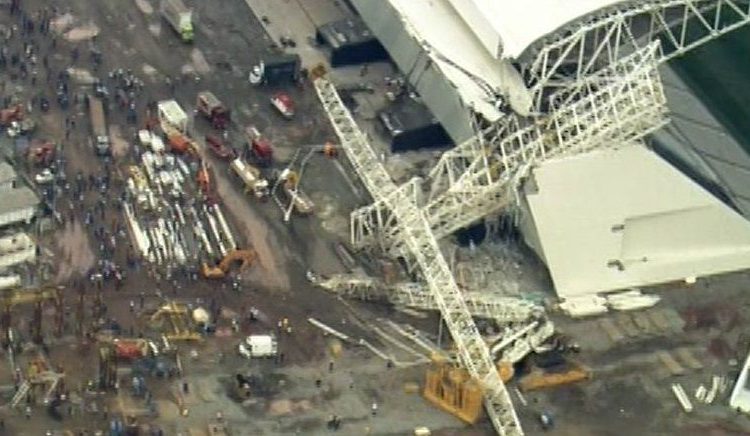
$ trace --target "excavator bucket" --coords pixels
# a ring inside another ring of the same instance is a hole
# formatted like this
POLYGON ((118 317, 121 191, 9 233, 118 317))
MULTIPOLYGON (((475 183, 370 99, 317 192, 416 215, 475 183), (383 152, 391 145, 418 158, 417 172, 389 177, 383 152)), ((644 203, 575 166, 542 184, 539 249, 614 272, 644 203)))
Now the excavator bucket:
POLYGON ((229 252, 227 254, 216 266, 211 266, 205 263, 202 266, 202 274, 205 278, 214 279, 220 279, 225 277, 229 270, 235 263, 240 262, 240 270, 243 270, 251 265, 257 257, 255 251, 246 249, 242 250, 237 249, 229 252))

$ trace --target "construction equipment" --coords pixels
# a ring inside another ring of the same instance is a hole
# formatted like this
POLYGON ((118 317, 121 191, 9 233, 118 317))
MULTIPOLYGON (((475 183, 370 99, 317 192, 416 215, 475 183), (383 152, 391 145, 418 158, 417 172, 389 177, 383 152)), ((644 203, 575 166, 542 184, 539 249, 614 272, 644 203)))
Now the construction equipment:
POLYGON ((172 153, 191 156, 192 157, 199 157, 198 148, 197 144, 192 139, 172 125, 171 123, 164 123, 161 127, 169 145, 169 149, 172 153))
POLYGON ((160 11, 161 15, 171 26, 175 32, 179 34, 182 41, 188 43, 192 42, 194 38, 194 32, 192 20, 192 11, 185 6, 182 0, 161 0, 160 5, 160 11))
POLYGON ((33 359, 29 362, 23 382, 14 396, 10 403, 11 407, 15 407, 19 405, 23 399, 36 390, 41 390, 44 392, 43 399, 44 404, 49 404, 53 398, 58 389, 62 388, 62 383, 65 376, 62 372, 52 370, 46 361, 42 357, 33 359))
POLYGON ((40 144, 34 144, 28 149, 27 156, 28 161, 33 165, 48 167, 54 160, 56 152, 56 147, 54 143, 47 141, 40 144))
POLYGON ((261 135, 261 134, 255 126, 249 126, 245 128, 245 134, 247 142, 247 146, 250 150, 250 154, 255 162, 262 166, 267 166, 271 164, 273 160, 273 149, 270 141, 261 135))
POLYGON ((429 402, 470 424, 474 424, 482 413, 482 391, 481 384, 471 377, 467 371, 448 362, 441 356, 437 355, 432 357, 432 362, 426 373, 426 380, 423 395, 429 402))
POLYGON ((114 338, 108 343, 111 343, 114 350, 115 356, 118 360, 131 361, 147 356, 149 353, 149 346, 147 340, 138 338, 114 338))
POLYGON ((185 340, 196 341, 202 339, 201 335, 197 333, 193 327, 191 314, 189 308, 183 304, 179 304, 173 301, 171 301, 158 309, 151 317, 151 322, 162 322, 166 318, 172 330, 163 335, 169 340, 185 340))
POLYGON ((100 98, 89 95, 87 97, 94 150, 98 156, 106 156, 110 154, 110 141, 108 133, 106 119, 103 102, 100 98))
POLYGON ((278 85, 284 83, 296 83, 299 78, 301 60, 298 54, 279 54, 277 55, 269 55, 262 58, 257 64, 253 66, 249 74, 248 78, 251 84, 256 86, 261 84, 272 85, 278 85))
POLYGON ((13 106, 4 109, 0 109, 0 126, 7 127, 13 122, 19 122, 23 120, 25 116, 25 112, 22 104, 19 103, 13 106))
POLYGON ((211 279, 220 279, 225 278, 229 270, 236 262, 240 262, 240 270, 243 270, 251 265, 257 257, 256 253, 252 250, 247 249, 243 250, 236 249, 228 252, 226 256, 215 266, 211 266, 206 263, 202 263, 202 273, 203 277, 211 279))
POLYGON ((229 125, 231 117, 231 112, 211 91, 203 91, 198 93, 196 106, 198 111, 206 118, 209 120, 213 128, 219 130, 225 130, 229 125))
POLYGON ((519 384, 521 390, 528 391, 564 385, 588 379, 591 377, 591 370, 576 362, 568 361, 563 364, 548 368, 535 368, 529 373, 521 377, 519 384))
POLYGON ((230 164, 231 168, 243 182, 246 192, 252 192, 255 197, 260 200, 267 198, 269 194, 269 185, 267 180, 262 177, 259 169, 251 165, 239 158, 236 158, 230 164))
MULTIPOLYGON (((489 350, 473 320, 470 311, 442 253, 426 215, 417 202, 419 186, 415 180, 401 186, 397 186, 345 106, 332 83, 326 78, 321 77, 314 81, 317 94, 340 140, 348 159, 375 201, 374 205, 358 212, 370 218, 384 220, 395 225, 398 238, 390 243, 398 242, 405 248, 404 255, 410 258, 414 273, 419 272, 436 304, 454 341, 461 362, 473 378, 481 383, 487 414, 495 429, 501 436, 522 436, 523 432, 508 391, 501 379, 489 350)), ((371 228, 374 232, 379 226, 375 224, 371 228)))
POLYGON ((311 81, 314 81, 319 78, 324 77, 327 73, 327 71, 325 65, 321 63, 319 63, 310 69, 308 73, 308 76, 311 81))
POLYGON ((272 335, 251 335, 246 337, 245 341, 241 342, 238 346, 239 354, 248 359, 268 357, 273 357, 277 355, 278 349, 277 339, 272 335))
POLYGON ((211 134, 207 134, 205 138, 206 143, 210 151, 217 157, 222 160, 229 161, 234 159, 236 155, 233 149, 224 144, 223 140, 216 136, 211 134))
POLYGON ((218 204, 218 197, 214 190, 213 181, 213 177, 211 173, 211 168, 203 161, 201 161, 201 167, 196 174, 196 181, 201 192, 204 195, 206 203, 209 205, 218 204))
POLYGON ((293 118, 295 112, 294 103, 291 97, 287 93, 279 91, 274 93, 271 97, 270 100, 271 105, 279 111, 279 113, 287 119, 293 118))
POLYGON ((98 384, 100 389, 113 389, 117 384, 117 361, 114 348, 111 344, 107 344, 99 348, 98 384))
POLYGON ((42 318, 43 304, 46 302, 52 302, 55 306, 55 331, 56 335, 62 335, 64 316, 62 296, 61 288, 49 286, 44 287, 29 289, 18 288, 7 290, 0 292, 0 305, 3 309, 2 326, 4 339, 6 343, 10 343, 11 312, 12 308, 19 305, 30 304, 35 304, 34 309, 31 326, 32 338, 35 342, 42 343, 42 318))
POLYGON ((289 210, 293 208, 299 215, 310 215, 314 210, 314 204, 310 198, 299 188, 299 177, 297 173, 289 169, 285 169, 279 176, 279 179, 282 183, 282 187, 286 195, 290 200, 289 210))
POLYGON ((175 100, 164 100, 157 103, 157 113, 159 122, 162 129, 165 133, 169 130, 170 126, 176 129, 183 134, 187 133, 188 121, 188 116, 181 107, 175 100))

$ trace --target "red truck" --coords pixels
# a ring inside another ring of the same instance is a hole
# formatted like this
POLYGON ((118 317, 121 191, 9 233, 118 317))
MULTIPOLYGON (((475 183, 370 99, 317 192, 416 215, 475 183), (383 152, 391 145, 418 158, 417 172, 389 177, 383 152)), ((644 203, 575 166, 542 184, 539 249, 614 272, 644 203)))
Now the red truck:
POLYGON ((247 142, 252 158, 258 165, 267 166, 271 164, 273 160, 273 148, 270 141, 261 135, 257 128, 253 126, 248 126, 245 131, 247 142))
POLYGON ((291 97, 287 93, 283 92, 275 92, 271 97, 270 101, 271 105, 277 109, 285 118, 289 119, 293 118, 295 112, 294 103, 291 97))
POLYGON ((213 128, 219 130, 225 130, 228 126, 230 122, 230 111, 211 91, 204 91, 197 94, 197 108, 200 113, 209 120, 213 128))
POLYGON ((208 147, 214 155, 223 160, 230 161, 236 158, 235 153, 233 149, 225 145, 223 141, 219 137, 210 134, 205 136, 206 143, 208 147))

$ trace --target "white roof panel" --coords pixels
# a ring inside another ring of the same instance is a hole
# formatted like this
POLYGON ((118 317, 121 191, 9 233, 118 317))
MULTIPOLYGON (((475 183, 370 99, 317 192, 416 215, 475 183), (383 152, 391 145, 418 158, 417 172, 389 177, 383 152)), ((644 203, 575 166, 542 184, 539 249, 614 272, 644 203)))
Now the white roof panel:
POLYGON ((486 82, 495 89, 499 89, 516 112, 524 114, 529 112, 531 105, 531 98, 522 77, 509 61, 499 61, 488 53, 465 22, 455 13, 448 0, 389 0, 393 6, 400 14, 406 29, 416 40, 426 42, 438 53, 451 61, 447 62, 432 52, 431 57, 445 75, 455 86, 466 104, 471 105, 487 119, 493 122, 502 115, 489 101, 488 97, 471 78, 466 75, 461 69, 468 71, 486 82), (451 62, 462 67, 457 69, 451 62))
POLYGON ((535 184, 528 183, 526 197, 543 253, 559 297, 572 297, 675 281, 750 268, 750 223, 737 213, 644 146, 632 145, 616 150, 603 150, 583 155, 546 162, 532 172, 535 184))
POLYGON ((494 56, 514 59, 521 55, 526 48, 540 38, 561 28, 565 25, 599 10, 615 5, 634 2, 623 0, 460 0, 449 0, 453 7, 474 32, 487 50, 494 56))

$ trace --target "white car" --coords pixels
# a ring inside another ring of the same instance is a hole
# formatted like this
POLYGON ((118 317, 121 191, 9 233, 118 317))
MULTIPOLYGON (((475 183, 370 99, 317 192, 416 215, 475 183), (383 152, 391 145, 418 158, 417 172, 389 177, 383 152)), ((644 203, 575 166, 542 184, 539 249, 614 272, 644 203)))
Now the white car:
POLYGON ((34 176, 34 179, 37 184, 47 184, 51 183, 55 180, 55 176, 53 172, 49 169, 44 169, 39 173, 34 176))

